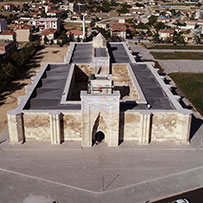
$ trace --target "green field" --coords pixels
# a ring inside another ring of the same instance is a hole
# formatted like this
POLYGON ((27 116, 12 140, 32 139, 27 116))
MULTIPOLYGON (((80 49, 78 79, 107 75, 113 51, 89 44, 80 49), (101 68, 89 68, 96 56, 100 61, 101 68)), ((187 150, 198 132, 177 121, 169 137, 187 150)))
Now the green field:
POLYGON ((185 45, 187 46, 175 45, 177 46, 173 45, 155 45, 151 47, 145 47, 148 49, 171 49, 184 50, 188 49, 197 50, 203 50, 203 45, 199 46, 185 45))
POLYGON ((197 6, 197 3, 168 3, 166 4, 162 4, 165 6, 197 6))
POLYGON ((168 60, 173 59, 184 60, 188 59, 195 60, 203 60, 203 52, 150 52, 156 60, 157 59, 168 60))
POLYGON ((203 115, 203 73, 171 73, 170 76, 175 82, 177 86, 181 91, 185 97, 189 99, 190 101, 201 114, 203 115))

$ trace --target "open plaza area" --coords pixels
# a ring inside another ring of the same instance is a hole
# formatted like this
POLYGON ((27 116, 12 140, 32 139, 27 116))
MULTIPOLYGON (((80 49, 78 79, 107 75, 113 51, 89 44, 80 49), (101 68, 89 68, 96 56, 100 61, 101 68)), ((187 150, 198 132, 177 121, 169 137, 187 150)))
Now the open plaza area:
POLYGON ((55 201, 62 203, 77 202, 87 203, 92 202, 108 202, 115 203, 131 202, 141 203, 158 199, 203 186, 203 174, 202 161, 203 146, 201 143, 202 133, 198 132, 191 145, 185 145, 166 143, 156 143, 145 146, 138 145, 133 142, 127 142, 122 144, 116 148, 110 148, 105 145, 95 145, 94 147, 82 149, 79 142, 67 143, 58 146, 47 143, 26 143, 23 145, 10 145, 6 137, 2 141, 0 148, 1 155, 0 160, 0 174, 1 182, 0 195, 3 202, 10 203, 14 202, 33 203, 51 203, 55 201))

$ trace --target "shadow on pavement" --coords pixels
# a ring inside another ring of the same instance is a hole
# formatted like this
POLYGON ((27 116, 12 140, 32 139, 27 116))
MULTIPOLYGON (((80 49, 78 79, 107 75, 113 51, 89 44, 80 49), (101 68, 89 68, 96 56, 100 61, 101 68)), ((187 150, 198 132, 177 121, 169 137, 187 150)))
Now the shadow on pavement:
POLYGON ((191 141, 191 140, 196 133, 199 129, 203 123, 203 120, 199 118, 196 118, 193 114, 192 116, 191 127, 190 136, 189 140, 191 141))

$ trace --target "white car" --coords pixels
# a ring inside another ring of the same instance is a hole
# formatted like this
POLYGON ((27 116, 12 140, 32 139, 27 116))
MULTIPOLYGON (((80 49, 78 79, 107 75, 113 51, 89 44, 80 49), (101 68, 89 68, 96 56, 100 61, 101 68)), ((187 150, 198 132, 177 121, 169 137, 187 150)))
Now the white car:
POLYGON ((190 202, 186 199, 184 198, 182 199, 178 199, 170 203, 188 203, 190 202))

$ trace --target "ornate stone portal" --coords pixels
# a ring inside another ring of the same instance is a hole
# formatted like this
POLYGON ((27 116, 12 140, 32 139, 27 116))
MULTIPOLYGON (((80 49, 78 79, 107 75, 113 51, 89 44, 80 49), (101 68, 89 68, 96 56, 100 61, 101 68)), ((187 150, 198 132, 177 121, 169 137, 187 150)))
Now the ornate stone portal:
POLYGON ((95 140, 95 135, 98 131, 102 131, 105 135, 105 141, 110 147, 118 146, 119 140, 119 124, 120 98, 120 94, 118 91, 112 92, 114 93, 110 95, 108 94, 102 94, 94 95, 88 94, 82 90, 81 95, 82 107, 83 125, 82 146, 86 146, 87 147, 92 146, 95 140))

